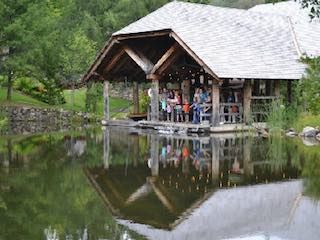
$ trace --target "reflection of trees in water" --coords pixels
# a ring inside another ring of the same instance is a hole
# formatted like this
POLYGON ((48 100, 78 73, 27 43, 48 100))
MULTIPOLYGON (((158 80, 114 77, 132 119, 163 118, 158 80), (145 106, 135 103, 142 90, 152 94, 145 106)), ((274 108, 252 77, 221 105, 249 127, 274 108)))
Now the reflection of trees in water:
POLYGON ((252 144, 251 145, 252 147, 251 152, 255 167, 256 171, 258 171, 262 174, 267 173, 279 178, 285 179, 296 178, 300 175, 301 169, 301 164, 299 160, 299 156, 296 145, 287 139, 280 137, 273 137, 269 139, 257 138, 251 139, 252 144))
MULTIPOLYGON (((72 161, 72 156, 67 156, 71 148, 66 147, 70 138, 61 133, 56 135, 42 135, 18 139, 11 139, 1 140, 0 145, 0 221, 0 239, 43 239, 45 229, 51 226, 58 234, 60 239, 77 239, 81 235, 84 240, 84 229, 87 228, 90 239, 106 238, 111 239, 120 239, 123 234, 135 235, 128 232, 124 227, 118 226, 110 214, 104 207, 95 192, 88 184, 82 168, 83 159, 87 152, 83 153, 82 157, 75 156, 79 161, 72 161), (2 164, 8 160, 11 164, 2 164)), ((93 146, 97 139, 95 135, 90 135, 88 141, 93 146)), ((82 139, 77 135, 73 135, 75 139, 82 139)))
POLYGON ((320 146, 307 146, 300 144, 298 148, 303 164, 302 176, 304 179, 304 190, 305 194, 316 199, 320 199, 320 146))

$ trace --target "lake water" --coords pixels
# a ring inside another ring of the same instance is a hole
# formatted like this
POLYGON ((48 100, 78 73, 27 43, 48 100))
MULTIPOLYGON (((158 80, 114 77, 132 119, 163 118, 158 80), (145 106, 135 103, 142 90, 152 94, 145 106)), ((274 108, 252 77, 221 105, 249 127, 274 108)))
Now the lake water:
POLYGON ((305 146, 300 139, 275 138, 267 139, 239 134, 229 134, 205 136, 177 136, 162 135, 131 129, 89 129, 89 130, 28 136, 0 137, 0 240, 15 239, 74 239, 78 240, 109 239, 251 239, 320 239, 320 146, 305 146))

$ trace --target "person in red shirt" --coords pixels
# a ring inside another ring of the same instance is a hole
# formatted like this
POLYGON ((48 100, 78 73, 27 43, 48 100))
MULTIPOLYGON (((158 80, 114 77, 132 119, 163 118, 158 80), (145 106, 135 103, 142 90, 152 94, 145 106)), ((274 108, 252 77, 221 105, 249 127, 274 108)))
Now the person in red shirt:
POLYGON ((189 120, 190 106, 190 105, 187 99, 184 100, 183 109, 185 122, 187 122, 188 124, 189 120))

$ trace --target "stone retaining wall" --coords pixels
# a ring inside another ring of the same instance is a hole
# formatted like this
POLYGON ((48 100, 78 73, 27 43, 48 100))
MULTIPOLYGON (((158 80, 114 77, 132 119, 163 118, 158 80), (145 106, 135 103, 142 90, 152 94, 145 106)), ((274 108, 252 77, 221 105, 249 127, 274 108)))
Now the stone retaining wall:
POLYGON ((1 131, 0 134, 24 134, 55 131, 68 129, 75 125, 81 125, 81 126, 93 121, 93 119, 90 119, 90 114, 80 113, 74 113, 60 109, 37 108, 33 107, 9 106, 0 106, 0 110, 8 119, 8 128, 1 131))
POLYGON ((2 106, 4 107, 0 107, 0 111, 4 113, 8 118, 9 122, 21 122, 19 121, 28 122, 44 122, 49 123, 66 122, 70 122, 72 118, 72 113, 64 110, 56 109, 39 108, 31 107, 8 106, 2 106))

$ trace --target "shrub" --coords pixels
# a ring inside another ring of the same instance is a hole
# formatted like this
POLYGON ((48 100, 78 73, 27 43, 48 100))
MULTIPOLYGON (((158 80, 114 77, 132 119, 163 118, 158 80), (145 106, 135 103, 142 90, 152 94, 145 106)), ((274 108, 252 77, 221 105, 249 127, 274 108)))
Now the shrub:
POLYGON ((317 57, 317 58, 310 59, 312 58, 307 58, 303 59, 304 64, 305 63, 309 65, 306 71, 307 73, 306 75, 297 85, 298 101, 299 99, 300 104, 306 105, 306 110, 311 112, 311 113, 316 115, 320 113, 320 57, 317 57))
POLYGON ((145 113, 149 112, 148 111, 148 109, 150 102, 150 97, 144 92, 143 91, 139 98, 139 104, 140 112, 145 113))

